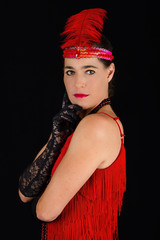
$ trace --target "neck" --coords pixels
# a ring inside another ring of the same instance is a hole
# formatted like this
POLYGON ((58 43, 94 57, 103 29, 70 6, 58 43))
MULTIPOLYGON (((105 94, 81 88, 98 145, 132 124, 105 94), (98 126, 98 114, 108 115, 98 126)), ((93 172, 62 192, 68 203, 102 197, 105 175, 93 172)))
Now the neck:
POLYGON ((87 115, 93 110, 91 109, 86 109, 88 110, 83 110, 80 114, 80 118, 82 119, 83 118, 87 115))

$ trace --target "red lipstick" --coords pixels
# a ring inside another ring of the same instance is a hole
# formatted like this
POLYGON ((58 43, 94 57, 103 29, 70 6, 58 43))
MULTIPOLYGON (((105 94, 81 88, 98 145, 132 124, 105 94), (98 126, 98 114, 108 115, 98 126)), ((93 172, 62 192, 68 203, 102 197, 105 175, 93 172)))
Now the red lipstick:
POLYGON ((85 94, 77 93, 73 95, 77 98, 83 98, 88 96, 88 94, 85 94))

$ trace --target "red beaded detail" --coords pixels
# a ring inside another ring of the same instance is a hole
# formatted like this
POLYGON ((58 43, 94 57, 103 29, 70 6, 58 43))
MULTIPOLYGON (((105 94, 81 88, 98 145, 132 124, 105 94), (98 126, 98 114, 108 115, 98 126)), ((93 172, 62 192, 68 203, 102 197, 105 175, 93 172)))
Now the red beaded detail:
POLYGON ((99 109, 106 105, 111 104, 111 102, 110 98, 106 98, 108 99, 105 99, 96 107, 89 113, 93 114, 91 113, 96 113, 99 109))
POLYGON ((83 58, 99 58, 108 60, 112 61, 113 58, 114 60, 114 56, 113 56, 111 51, 101 48, 92 47, 88 48, 80 47, 76 47, 78 48, 65 48, 63 51, 63 57, 66 58, 74 58, 78 59, 83 58))

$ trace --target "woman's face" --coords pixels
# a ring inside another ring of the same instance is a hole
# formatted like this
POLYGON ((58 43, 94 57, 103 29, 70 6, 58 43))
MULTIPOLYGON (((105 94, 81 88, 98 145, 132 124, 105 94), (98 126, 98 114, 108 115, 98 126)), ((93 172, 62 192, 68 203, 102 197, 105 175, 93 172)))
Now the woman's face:
POLYGON ((72 104, 77 104, 83 108, 85 110, 93 109, 96 106, 104 99, 108 97, 108 83, 112 78, 115 70, 115 66, 112 62, 108 68, 107 68, 103 65, 104 64, 97 59, 99 58, 85 58, 77 59, 65 58, 64 63, 64 82, 68 96, 72 104))

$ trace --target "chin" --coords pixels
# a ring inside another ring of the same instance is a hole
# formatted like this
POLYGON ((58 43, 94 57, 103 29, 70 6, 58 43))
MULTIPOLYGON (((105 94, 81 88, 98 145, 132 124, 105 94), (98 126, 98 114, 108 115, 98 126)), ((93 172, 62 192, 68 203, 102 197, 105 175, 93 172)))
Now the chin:
POLYGON ((94 101, 90 99, 85 98, 87 99, 80 99, 72 98, 71 96, 70 100, 72 104, 76 104, 83 108, 83 110, 87 110, 92 109, 96 106, 98 105, 101 100, 99 101, 95 101, 94 99, 94 101))
POLYGON ((80 108, 81 106, 83 110, 88 110, 94 108, 95 106, 86 102, 78 101, 73 101, 72 104, 76 104, 80 106, 80 108))

